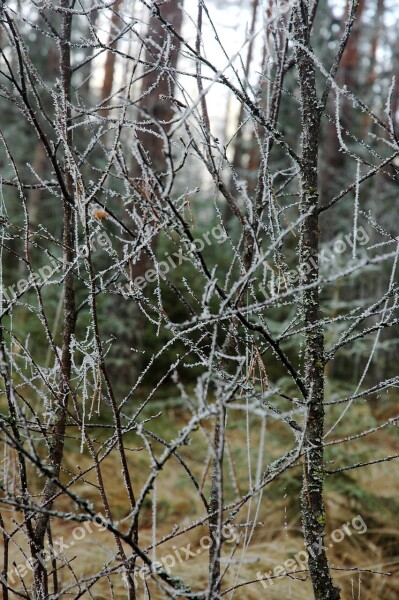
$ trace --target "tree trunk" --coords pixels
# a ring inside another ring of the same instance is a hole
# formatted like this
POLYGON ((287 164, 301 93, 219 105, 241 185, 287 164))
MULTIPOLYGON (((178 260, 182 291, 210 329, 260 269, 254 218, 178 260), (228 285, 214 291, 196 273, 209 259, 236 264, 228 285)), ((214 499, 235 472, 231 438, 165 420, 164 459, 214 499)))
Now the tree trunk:
MULTIPOLYGON (((63 199, 64 216, 63 227, 64 266, 65 273, 64 288, 64 331, 61 354, 60 393, 54 421, 50 446, 49 461, 53 477, 47 479, 44 487, 42 505, 49 511, 54 503, 53 497, 57 489, 56 481, 59 476, 63 456, 68 403, 70 391, 71 361, 70 352, 71 341, 75 330, 76 318, 75 304, 74 277, 73 272, 69 267, 74 258, 74 231, 75 213, 73 205, 73 183, 68 163, 70 159, 67 155, 72 145, 72 141, 70 125, 71 121, 70 99, 71 81, 71 67, 70 46, 72 15, 69 11, 69 0, 62 0, 61 6, 66 11, 63 15, 62 29, 60 43, 60 63, 62 94, 62 111, 64 121, 61 125, 65 136, 65 143, 69 148, 65 150, 65 180, 66 195, 63 199)), ((48 578, 46 569, 40 561, 35 561, 34 568, 34 600, 41 600, 48 596, 48 578)), ((44 548, 44 541, 49 522, 49 515, 43 512, 37 519, 34 534, 34 539, 32 556, 37 556, 44 548)))
MULTIPOLYGON (((336 192, 345 186, 345 172, 346 154, 340 151, 340 145, 337 134, 337 127, 335 123, 335 103, 331 102, 330 110, 333 118, 328 124, 326 130, 326 139, 324 145, 323 175, 320 188, 322 204, 326 204, 336 192)), ((340 87, 346 87, 355 94, 359 91, 359 48, 362 24, 362 17, 365 6, 365 0, 360 0, 356 13, 356 18, 353 24, 350 36, 343 54, 336 80, 340 87)), ((342 136, 346 137, 345 130, 351 128, 352 107, 351 101, 343 97, 341 109, 342 136)), ((338 233, 330 226, 327 233, 331 239, 338 233)), ((344 34, 345 22, 345 15, 343 15, 340 37, 344 34)), ((351 2, 347 2, 346 13, 349 14, 351 2)))
MULTIPOLYGON (((104 75, 101 93, 101 102, 108 106, 110 102, 109 96, 111 96, 113 87, 115 70, 116 54, 112 50, 108 50, 106 56, 106 60, 104 68, 104 75)), ((114 42, 114 38, 117 31, 117 25, 120 20, 119 11, 122 4, 123 0, 116 0, 112 8, 112 14, 108 42, 108 46, 112 49, 117 48, 117 40, 114 42)), ((109 108, 105 108, 101 113, 103 117, 107 116, 109 112, 109 108)))
MULTIPOLYGON (((325 517, 323 495, 324 463, 323 458, 324 408, 324 336, 320 321, 320 303, 319 288, 315 286, 302 292, 302 312, 305 329, 305 380, 307 395, 306 399, 308 411, 304 445, 304 469, 301 499, 302 503, 302 519, 305 544, 309 557, 309 569, 313 587, 315 600, 339 600, 340 596, 339 589, 334 586, 330 574, 325 550, 322 546, 324 535, 325 517)), ((306 286, 313 284, 319 278, 318 255, 319 249, 318 202, 318 158, 321 114, 317 96, 314 64, 311 58, 310 30, 306 5, 301 2, 294 12, 294 35, 296 43, 296 59, 299 76, 301 96, 302 141, 301 174, 301 211, 303 215, 307 214, 302 224, 300 245, 301 285, 306 286)))
MULTIPOLYGON (((167 124, 173 117, 174 113, 173 109, 174 103, 172 99, 175 91, 175 77, 174 72, 177 66, 180 46, 176 36, 171 40, 168 46, 168 34, 161 20, 154 13, 149 20, 147 34, 147 42, 144 60, 151 66, 143 77, 141 93, 142 97, 141 106, 157 123, 157 125, 149 123, 145 125, 145 130, 138 133, 140 143, 154 170, 159 173, 164 172, 166 164, 163 145, 157 134, 159 127, 167 124)), ((183 16, 179 0, 171 0, 167 3, 158 3, 160 14, 180 35, 183 16)), ((137 174, 137 165, 133 162, 132 166, 133 174, 137 174)))
MULTIPOLYGON (((130 169, 136 183, 135 188, 148 191, 149 202, 152 202, 152 193, 158 197, 158 184, 154 177, 149 181, 148 172, 156 173, 162 185, 167 165, 163 144, 159 137, 159 127, 167 129, 167 124, 174 116, 174 106, 173 97, 175 90, 175 78, 173 74, 177 66, 180 46, 176 36, 170 41, 169 54, 165 54, 168 50, 168 34, 161 20, 155 14, 150 17, 147 29, 147 42, 144 60, 151 65, 142 80, 141 95, 142 99, 140 105, 155 122, 145 123, 145 129, 137 130, 137 137, 143 154, 150 168, 142 168, 133 155, 131 162, 130 169)), ((134 326, 120 335, 121 345, 117 352, 126 355, 133 371, 140 372, 142 365, 145 331, 141 326, 134 326), (131 348, 136 350, 132 360, 131 348)), ((159 6, 161 17, 171 24, 176 32, 180 35, 183 17, 182 8, 183 2, 171 0, 159 6)), ((121 314, 129 314, 131 322, 139 324, 142 319, 142 313, 133 300, 128 307, 125 300, 117 298, 118 310, 121 314)), ((145 274, 151 266, 150 255, 143 250, 138 261, 130 266, 132 280, 145 274)), ((147 208, 141 197, 136 206, 137 213, 142 214, 147 208)), ((158 238, 156 234, 151 240, 151 249, 156 250, 158 238)), ((139 119, 145 121, 146 117, 142 114, 139 119)), ((132 229, 136 228, 132 222, 132 229)))

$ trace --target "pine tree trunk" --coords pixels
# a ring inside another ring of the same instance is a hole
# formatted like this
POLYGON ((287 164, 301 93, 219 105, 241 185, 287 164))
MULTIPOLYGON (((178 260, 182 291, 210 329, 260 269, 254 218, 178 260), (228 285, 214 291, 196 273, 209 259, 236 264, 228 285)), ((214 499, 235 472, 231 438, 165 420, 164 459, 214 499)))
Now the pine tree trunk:
MULTIPOLYGON (((115 52, 109 50, 106 55, 106 60, 104 68, 104 75, 101 93, 101 100, 107 107, 110 103, 109 96, 111 96, 113 87, 114 80, 116 56, 115 52)), ((113 12, 111 19, 108 43, 109 48, 117 49, 117 41, 113 41, 117 30, 117 26, 120 19, 119 13, 123 0, 116 0, 112 8, 113 12)), ((104 117, 108 116, 109 109, 104 109, 101 114, 104 117)))

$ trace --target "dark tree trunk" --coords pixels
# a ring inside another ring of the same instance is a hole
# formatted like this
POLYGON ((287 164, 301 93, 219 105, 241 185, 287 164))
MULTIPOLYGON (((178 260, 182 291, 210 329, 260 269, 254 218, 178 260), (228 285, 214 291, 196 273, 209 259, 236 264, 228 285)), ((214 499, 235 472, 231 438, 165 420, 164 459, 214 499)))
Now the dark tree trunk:
MULTIPOLYGON (((167 124, 172 118, 174 114, 174 103, 172 99, 175 91, 175 77, 174 72, 177 66, 180 46, 176 37, 171 38, 169 47, 168 34, 162 22, 157 16, 154 15, 149 19, 146 48, 144 59, 151 66, 143 77, 141 91, 143 98, 141 106, 158 124, 146 124, 145 131, 139 132, 138 137, 142 147, 152 166, 156 172, 161 173, 165 170, 166 164, 163 145, 157 134, 160 125, 167 129, 167 124)), ((179 0, 171 0, 168 2, 159 4, 160 15, 180 34, 183 16, 179 0)), ((133 164, 133 173, 137 175, 137 167, 133 164)))
MULTIPOLYGON (((340 145, 337 134, 337 127, 335 123, 335 103, 331 101, 330 110, 332 117, 326 128, 326 140, 324 146, 323 167, 323 176, 320 183, 321 203, 325 206, 334 194, 345 186, 345 172, 346 154, 340 151, 340 145)), ((356 13, 356 17, 342 57, 339 70, 336 79, 338 84, 342 87, 346 87, 356 94, 359 89, 359 67, 360 43, 363 13, 365 6, 365 0, 360 0, 356 13)), ((352 128, 351 117, 352 119, 351 101, 343 97, 342 101, 340 119, 342 127, 342 134, 345 140, 345 130, 352 128)), ((335 227, 330 226, 327 233, 331 240, 336 234, 335 227)), ((345 25, 345 18, 342 19, 341 38, 344 33, 345 25)), ((346 14, 349 14, 351 2, 347 2, 346 14)))
MULTIPOLYGON (((143 59, 150 65, 142 80, 140 105, 145 112, 138 117, 140 121, 146 121, 146 113, 153 122, 146 122, 144 127, 136 132, 142 154, 150 169, 143 169, 133 156, 131 162, 131 172, 135 181, 136 190, 144 190, 151 199, 153 189, 156 197, 159 191, 158 184, 153 177, 149 182, 148 172, 156 173, 162 185, 167 165, 163 144, 159 136, 160 127, 165 130, 169 129, 167 123, 174 117, 175 70, 177 66, 180 46, 176 37, 168 39, 169 34, 159 17, 155 14, 150 17, 147 29, 146 48, 143 59)), ((135 325, 141 322, 142 314, 137 305, 132 301, 128 307, 125 300, 117 298, 118 312, 129 317, 134 326, 120 335, 121 345, 118 349, 118 356, 126 355, 126 362, 130 363, 133 372, 140 372, 142 366, 145 331, 142 327, 135 325), (137 350, 132 357, 131 348, 137 350)), ((160 15, 180 34, 183 18, 182 7, 183 3, 176 0, 159 4, 160 15)), ((143 251, 138 261, 130 266, 132 280, 145 274, 151 266, 150 254, 143 251)), ((142 214, 146 209, 141 197, 135 209, 142 214)), ((156 250, 159 236, 154 235, 151 241, 151 249, 156 250)))
MULTIPOLYGON (((324 463, 323 458, 324 408, 324 336, 320 321, 320 303, 319 288, 315 286, 302 292, 302 311, 305 328, 305 378, 308 414, 304 445, 304 465, 303 482, 301 498, 303 515, 302 519, 305 544, 309 557, 309 569, 313 587, 315 600, 340 600, 340 590, 333 585, 324 548, 319 549, 324 537, 325 517, 323 495, 324 463)), ((296 49, 296 59, 299 76, 301 97, 302 139, 301 176, 301 212, 306 216, 302 225, 300 247, 300 260, 303 286, 308 286, 317 281, 319 276, 318 259, 319 246, 318 205, 318 158, 321 114, 316 89, 315 67, 311 57, 310 30, 307 11, 305 3, 301 2, 295 10, 294 21, 294 36, 298 45, 296 49)))
MULTIPOLYGON (((106 55, 106 60, 104 68, 104 75, 101 93, 101 100, 104 105, 108 106, 110 102, 109 97, 111 96, 113 87, 115 70, 116 54, 111 50, 109 50, 106 55)), ((110 24, 110 29, 108 42, 108 46, 112 49, 117 49, 117 40, 113 41, 117 31, 117 25, 120 20, 119 13, 123 0, 116 0, 116 1, 112 8, 113 11, 110 24)), ((109 112, 109 108, 105 108, 102 112, 102 116, 107 116, 109 112)))
MULTIPOLYGON (((73 271, 69 267, 74 258, 74 232, 75 212, 73 204, 73 182, 70 174, 69 159, 66 149, 65 154, 65 194, 63 200, 64 219, 63 227, 64 267, 65 272, 64 287, 64 331, 61 354, 60 393, 53 426, 50 446, 49 463, 54 477, 47 479, 44 487, 42 504, 49 511, 54 503, 54 495, 57 489, 56 481, 59 476, 63 456, 68 402, 70 391, 71 361, 70 352, 71 341, 75 330, 76 317, 75 304, 74 279, 73 271)), ((63 16, 62 28, 60 44, 60 63, 62 94, 62 110, 64 117, 65 142, 71 149, 72 143, 70 124, 71 120, 70 98, 71 82, 71 67, 70 46, 72 15, 69 11, 69 0, 62 0, 61 5, 66 11, 63 16)), ((41 600, 48 596, 48 578, 46 570, 40 561, 36 561, 34 567, 34 599, 41 600)), ((49 515, 43 512, 38 518, 35 526, 33 556, 43 551, 45 537, 49 524, 49 515)))

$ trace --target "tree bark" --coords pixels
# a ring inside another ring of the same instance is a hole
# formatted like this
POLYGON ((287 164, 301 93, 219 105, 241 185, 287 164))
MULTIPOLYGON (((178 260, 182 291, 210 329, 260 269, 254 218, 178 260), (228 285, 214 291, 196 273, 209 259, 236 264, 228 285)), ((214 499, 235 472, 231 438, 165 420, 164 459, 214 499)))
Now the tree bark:
MULTIPOLYGON (((174 103, 172 99, 175 91, 175 79, 174 72, 177 66, 180 45, 176 37, 172 38, 170 49, 167 44, 168 36, 161 20, 154 14, 150 19, 147 32, 147 42, 144 60, 151 66, 143 77, 141 93, 143 98, 141 105, 150 116, 154 118, 158 125, 146 124, 145 130, 138 133, 139 140, 154 170, 159 173, 165 170, 166 164, 162 142, 156 135, 159 127, 171 120, 174 114, 173 109, 174 103)), ((159 10, 162 17, 171 24, 176 32, 180 35, 183 16, 179 0, 171 0, 165 3, 159 3, 159 10)), ((132 166, 133 173, 137 174, 137 168, 134 162, 132 166)))
MULTIPOLYGON (((74 254, 74 232, 75 212, 72 200, 73 196, 73 182, 70 174, 68 149, 65 150, 65 188, 67 196, 63 198, 63 206, 64 212, 63 229, 64 267, 65 274, 64 285, 64 331, 61 354, 60 392, 53 427, 50 445, 49 460, 53 477, 47 479, 44 487, 42 505, 48 510, 52 508, 54 495, 57 489, 56 481, 59 476, 63 456, 68 403, 70 391, 71 362, 70 351, 71 342, 75 329, 76 319, 74 281, 74 275, 69 265, 73 262, 74 254)), ((60 44, 60 61, 62 100, 61 112, 64 119, 63 127, 65 138, 64 142, 70 149, 72 145, 70 100, 71 86, 71 68, 70 45, 72 22, 72 14, 65 10, 63 17, 60 44)), ((48 594, 48 578, 46 569, 38 559, 34 566, 34 583, 33 590, 35 600, 46 598, 48 594)), ((49 515, 43 512, 38 518, 35 526, 33 556, 43 551, 45 535, 49 524, 49 515)), ((69 0, 62 0, 61 6, 65 9, 69 9, 69 0)))
MULTIPOLYGON (((320 188, 322 205, 328 203, 332 196, 345 186, 345 176, 346 154, 340 151, 340 145, 337 133, 337 127, 335 123, 335 104, 331 101, 331 112, 334 118, 328 124, 326 128, 326 139, 324 145, 323 175, 320 188)), ((365 0, 360 0, 356 10, 356 17, 342 57, 339 70, 336 79, 339 86, 344 87, 356 94, 359 89, 360 80, 359 75, 359 58, 360 52, 359 48, 362 30, 362 18, 365 5, 365 0)), ((342 135, 346 137, 345 130, 352 127, 352 102, 343 96, 341 110, 342 135)), ((342 20, 340 39, 344 33, 346 20, 344 16, 349 15, 351 3, 348 1, 342 20)), ((330 234, 331 240, 337 233, 333 225, 325 232, 330 234)))
MULTIPOLYGON (((304 444, 304 468, 301 498, 302 506, 302 520, 305 546, 309 556, 309 569, 312 582, 315 600, 340 600, 340 590, 334 586, 331 578, 325 550, 320 544, 324 537, 325 515, 323 495, 324 464, 323 455, 324 407, 324 336, 320 321, 320 301, 319 290, 316 286, 302 291, 302 312, 305 329, 305 381, 307 396, 307 420, 304 444)), ((301 180, 301 213, 306 216, 302 224, 300 246, 301 283, 304 287, 313 284, 319 278, 318 255, 319 250, 318 199, 318 160, 321 114, 316 88, 315 68, 311 57, 310 30, 307 9, 303 1, 294 10, 294 34, 296 45, 296 61, 299 77, 301 100, 302 135, 301 180)))
MULTIPOLYGON (((154 192, 157 197, 159 191, 158 182, 147 173, 151 172, 156 173, 161 184, 167 167, 163 144, 159 137, 159 127, 165 128, 174 115, 173 106, 173 97, 175 90, 175 79, 173 74, 177 66, 180 45, 176 37, 172 38, 169 54, 166 54, 168 34, 161 20, 154 13, 149 20, 147 31, 147 42, 144 59, 148 64, 148 70, 142 80, 140 105, 155 122, 145 123, 145 129, 137 130, 137 137, 143 154, 150 169, 142 168, 133 155, 131 160, 130 170, 138 188, 143 189, 148 188, 149 196, 154 192)), ((133 371, 140 372, 142 365, 145 330, 136 326, 120 335, 121 344, 118 353, 126 354, 126 360, 132 364, 133 371), (131 346, 136 349, 132 363, 131 346)), ((182 7, 183 3, 176 0, 158 4, 160 14, 180 35, 183 18, 182 7)), ((132 280, 145 274, 151 266, 151 261, 149 253, 143 251, 138 261, 131 265, 131 274, 132 280)), ((135 323, 139 323, 142 318, 142 314, 137 305, 133 303, 128 307, 123 300, 118 298, 118 311, 123 314, 129 314, 131 320, 135 323)), ((156 250, 158 242, 158 236, 154 235, 150 242, 152 250, 156 250)), ((143 215, 143 204, 141 199, 135 209, 143 215)))
MULTIPOLYGON (((106 56, 106 60, 104 68, 104 75, 101 93, 101 102, 108 106, 110 101, 109 99, 112 93, 115 69, 116 55, 112 50, 108 50, 106 56)), ((108 40, 108 45, 110 49, 117 48, 117 40, 114 41, 115 32, 117 31, 117 26, 119 19, 120 21, 119 11, 122 4, 123 0, 116 0, 116 1, 112 8, 112 15, 110 24, 110 28, 108 40)), ((101 113, 104 118, 109 115, 109 108, 104 108, 101 113)))

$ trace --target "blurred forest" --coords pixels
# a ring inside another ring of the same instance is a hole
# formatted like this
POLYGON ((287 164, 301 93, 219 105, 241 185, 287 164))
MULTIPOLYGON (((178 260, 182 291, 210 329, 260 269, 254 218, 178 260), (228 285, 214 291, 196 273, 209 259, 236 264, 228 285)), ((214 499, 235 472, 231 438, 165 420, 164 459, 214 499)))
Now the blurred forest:
POLYGON ((312 598, 310 578, 285 577, 266 588, 256 577, 302 549, 301 452, 260 492, 256 485, 264 465, 291 451, 290 419, 302 419, 297 382, 276 347, 260 340, 263 328, 282 345, 287 362, 305 379, 306 332, 322 327, 324 339, 324 402, 327 411, 325 453, 325 486, 326 530, 332 531, 359 513, 367 525, 367 534, 350 537, 330 550, 329 563, 343 598, 395 600, 399 595, 398 406, 398 318, 399 52, 399 9, 395 0, 323 0, 307 5, 316 82, 321 99, 353 10, 356 14, 321 118, 318 161, 320 321, 312 326, 301 321, 299 294, 289 295, 286 277, 300 265, 301 218, 299 172, 287 150, 300 155, 304 132, 298 59, 290 44, 296 3, 227 0, 147 2, 89 0, 53 2, 7 1, 0 7, 0 127, 1 319, 2 375, 0 409, 3 416, 2 463, 3 598, 181 598, 312 598), (212 528, 221 527, 211 516, 248 493, 249 501, 231 509, 230 520, 243 535, 232 560, 216 558, 228 574, 214 575, 203 554, 177 566, 172 579, 138 588, 116 577, 130 552, 146 564, 134 543, 152 560, 186 539, 194 545, 200 538, 204 505, 212 528), (42 547, 47 535, 71 537, 72 523, 64 515, 92 510, 64 491, 42 487, 51 479, 46 464, 66 488, 102 512, 123 534, 112 531, 92 534, 42 577, 43 587, 31 583, 34 572, 4 585, 4 574, 42 547), (60 391, 72 399, 65 410, 63 454, 57 474, 51 453, 60 416, 55 398, 60 391), (223 421, 226 437, 219 466, 226 474, 223 502, 211 504, 219 480, 215 454, 223 421), (40 515, 31 538, 23 533, 42 497, 49 517, 40 536, 40 515), (273 126, 267 129, 241 98, 248 98, 273 126), (189 261, 180 257, 200 238, 203 248, 189 261), (249 241, 253 214, 258 216, 257 241, 249 241), (162 452, 169 452, 174 465, 165 473, 162 452), (256 265, 257 243, 268 258, 256 265), (224 393, 223 410, 208 408, 224 393), (20 482, 23 461, 27 462, 26 489, 20 482), (210 421, 191 421, 209 409, 210 421), (174 539, 175 526, 184 530, 184 539, 174 539), (187 440, 181 431, 201 429, 187 440), (19 417, 9 412, 11 394, 19 417), (176 586, 169 597, 162 585, 176 586), (265 302, 264 322, 257 305, 265 302), (254 323, 251 330, 237 313, 254 323), (69 71, 61 65, 69 53, 69 71), (26 427, 17 437, 17 421, 26 427), (64 40, 70 16, 70 39, 64 40), (167 277, 159 273, 164 260, 167 277))
MULTIPOLYGON (((382 118, 386 110, 386 100, 390 92, 395 129, 398 120, 399 80, 394 79, 399 63, 399 44, 396 33, 399 16, 393 3, 381 1, 376 3, 360 1, 352 34, 342 59, 337 79, 340 85, 349 89, 382 118)), ((73 56, 73 100, 77 107, 98 106, 97 113, 102 119, 100 131, 91 128, 79 114, 74 115, 74 142, 81 153, 84 177, 90 178, 94 169, 100 172, 106 168, 108 147, 112 141, 107 132, 107 118, 127 82, 116 52, 99 53, 98 60, 87 60, 93 51, 89 48, 77 48, 73 56), (91 149, 89 144, 94 133, 104 141, 91 149), (84 152, 90 152, 91 165, 84 165, 84 152)), ((129 303, 111 296, 101 299, 100 317, 102 329, 112 340, 109 360, 121 390, 130 385, 139 359, 141 367, 165 342, 156 325, 137 316, 129 303), (132 356, 130 346, 135 343, 141 344, 146 339, 141 358, 132 356)), ((8 152, 18 166, 20 177, 26 185, 52 180, 52 169, 41 140, 21 116, 19 106, 1 95, 2 134, 8 149, 1 153, 2 180, 13 180, 15 176, 8 152)), ((250 190, 255 187, 260 159, 259 147, 250 127, 241 126, 231 139, 231 134, 243 120, 242 111, 227 94, 211 94, 209 115, 215 135, 226 146, 238 180, 243 180, 250 190)), ((44 131, 51 132, 56 116, 54 94, 59 77, 57 48, 52 39, 37 28, 26 23, 25 41, 28 54, 40 79, 36 91, 40 98, 44 131)), ((341 150, 334 119, 335 103, 332 99, 323 125, 320 164, 321 204, 353 184, 356 162, 341 150)), ((48 233, 48 240, 33 241, 31 252, 36 271, 48 263, 48 254, 58 256, 50 241, 60 239, 62 232, 61 212, 50 190, 39 187, 25 192, 31 228, 48 233)), ((382 173, 362 185, 361 214, 369 215, 387 232, 395 237, 397 180, 395 159, 382 173)), ((176 175, 175 195, 187 194, 188 179, 190 188, 201 187, 200 195, 186 202, 199 236, 214 222, 213 185, 207 173, 193 161, 188 161, 181 173, 176 175)), ((153 70, 137 78, 131 93, 135 93, 148 114, 166 122, 172 117, 174 106, 168 98, 178 96, 179 84, 153 70)), ((119 14, 121 2, 116 2, 110 17, 99 10, 90 11, 90 18, 75 18, 72 35, 75 42, 91 37, 90 31, 98 29, 112 49, 122 45, 131 52, 141 41, 134 36, 123 36, 123 18, 119 14)), ((328 307, 337 314, 357 301, 360 307, 363 301, 380 297, 389 277, 389 267, 385 276, 378 269, 378 277, 370 270, 367 279, 361 275, 336 284, 328 307)), ((337 49, 342 31, 342 5, 323 2, 315 16, 313 45, 321 62, 328 64, 337 49)), ((384 156, 384 149, 378 138, 377 126, 366 113, 352 113, 350 101, 344 99, 340 108, 342 136, 348 133, 348 146, 366 138, 376 156, 384 156)), ((358 378, 369 355, 370 339, 359 339, 353 346, 341 352, 334 362, 334 379, 338 382, 358 378)), ((285 77, 279 116, 282 131, 294 148, 300 136, 300 123, 293 116, 297 85, 295 70, 291 68, 285 77)), ((335 207, 333 219, 329 213, 321 216, 322 246, 329 248, 335 239, 351 233, 353 226, 353 205, 343 202, 335 207)), ((396 375, 397 329, 381 332, 377 359, 370 365, 368 376, 373 382, 376 370, 388 378, 396 375)), ((29 315, 28 304, 33 301, 34 289, 29 300, 16 306, 13 312, 13 326, 19 338, 31 337, 31 350, 40 356, 44 350, 41 329, 29 315)), ((224 6, 215 5, 218 27, 222 22, 222 31, 239 30, 240 21, 254 25, 262 10, 257 2, 244 6, 229 2, 229 22, 223 25, 224 6)), ((13 239, 10 252, 3 252, 3 289, 7 288, 26 275, 26 265, 18 256, 24 247, 13 239)), ((16 226, 23 227, 26 216, 20 202, 18 188, 3 185, 2 214, 16 226)), ((158 172, 164 167, 162 143, 145 123, 138 130, 138 136, 158 172)), ((150 29, 147 46, 142 51, 148 61, 157 57, 159 38, 165 34, 155 18, 147 24, 144 13, 139 22, 150 29)), ((268 51, 255 40, 247 52, 245 71, 251 75, 251 85, 257 85, 256 68, 268 51)), ((43 289, 56 334, 61 335, 58 314, 59 292, 55 285, 43 289)), ((118 196, 123 195, 123 182, 113 181, 111 190, 104 186, 98 199, 117 212, 120 207, 118 196)), ((165 16, 179 31, 182 26, 182 12, 176 4, 168 1, 165 16)), ((175 320, 182 318, 181 309, 166 288, 163 301, 175 320)), ((372 244, 381 242, 382 231, 372 227, 364 216, 363 224, 372 244)), ((183 277, 196 276, 184 267, 170 273, 172 283, 180 287, 183 277)), ((161 234, 156 241, 160 256, 173 250, 170 239, 161 234)), ((102 226, 118 251, 117 227, 111 222, 103 222, 102 226)), ((216 246, 219 264, 227 270, 230 258, 224 247, 216 246)), ((140 180, 140 168, 133 155, 130 164, 126 166, 131 177, 140 180)), ((272 319, 279 323, 290 316, 290 310, 283 307, 274 311, 272 319)), ((104 251, 94 256, 97 269, 106 269, 107 257, 104 251)), ((21 2, 21 16, 28 20, 31 15, 31 3, 21 2)), ((155 368, 160 370, 170 363, 170 356, 164 354, 155 368)), ((174 48, 169 58, 171 68, 176 68, 178 48, 174 48)), ((260 102, 266 103, 267 84, 258 88, 260 102)), ((195 382, 197 372, 187 369, 183 372, 188 381, 195 382)), ((16 53, 10 52, 11 69, 18 69, 16 53)), ((275 150, 274 162, 284 165, 284 156, 275 150)), ((85 331, 84 310, 78 326, 85 331)), ((3 51, 7 54, 7 41, 3 32, 3 51)), ((148 265, 144 258, 138 268, 144 270, 148 265)), ((234 221, 228 226, 234 236, 234 221)), ((112 122, 108 126, 111 132, 115 126, 112 122)))

